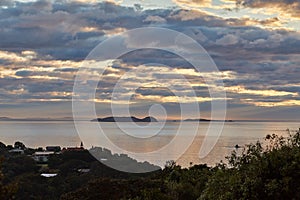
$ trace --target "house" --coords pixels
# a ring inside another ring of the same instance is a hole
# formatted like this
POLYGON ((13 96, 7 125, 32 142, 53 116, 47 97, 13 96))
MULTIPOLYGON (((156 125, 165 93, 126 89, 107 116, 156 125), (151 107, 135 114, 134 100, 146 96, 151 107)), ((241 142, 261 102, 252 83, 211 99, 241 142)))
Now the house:
POLYGON ((41 175, 42 177, 51 178, 57 176, 57 173, 42 173, 41 175))
POLYGON ((62 152, 77 151, 85 151, 84 147, 83 146, 83 142, 81 142, 80 147, 70 147, 64 148, 63 147, 62 152))
POLYGON ((77 171, 81 173, 86 173, 90 172, 90 169, 86 168, 82 169, 78 169, 77 171))
POLYGON ((78 151, 85 151, 85 149, 80 147, 66 147, 68 148, 63 148, 62 150, 63 154, 64 152, 68 152, 73 151, 71 152, 78 151))
POLYGON ((51 151, 43 151, 41 152, 35 152, 32 157, 33 157, 34 160, 39 163, 47 163, 50 155, 55 154, 55 152, 51 151))
POLYGON ((46 148, 46 152, 47 151, 60 152, 61 151, 61 147, 59 146, 47 146, 46 148))
POLYGON ((16 148, 18 149, 13 149, 9 150, 9 153, 18 154, 24 154, 24 150, 22 149, 16 148))

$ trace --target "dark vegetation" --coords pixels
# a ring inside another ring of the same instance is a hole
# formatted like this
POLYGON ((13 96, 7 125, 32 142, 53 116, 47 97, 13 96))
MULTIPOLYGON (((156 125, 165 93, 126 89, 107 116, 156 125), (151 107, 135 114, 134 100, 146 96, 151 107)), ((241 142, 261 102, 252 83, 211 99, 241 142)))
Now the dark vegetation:
POLYGON ((205 165, 196 165, 189 168, 182 168, 171 161, 166 163, 166 167, 162 170, 146 174, 128 174, 111 169, 97 161, 86 151, 78 152, 67 152, 61 155, 56 155, 50 158, 48 166, 39 166, 29 157, 25 155, 11 155, 7 152, 7 148, 4 144, 0 145, 2 169, 0 176, 0 199, 96 199, 160 199, 182 199, 186 200, 193 199, 300 199, 300 133, 298 132, 288 137, 281 137, 274 135, 268 135, 264 145, 260 142, 248 145, 240 156, 235 152, 227 158, 228 164, 220 163, 214 167, 209 167, 205 165), (39 176, 42 171, 57 172, 57 177, 47 178, 39 176), (89 173, 78 173, 78 168, 90 168, 89 173))

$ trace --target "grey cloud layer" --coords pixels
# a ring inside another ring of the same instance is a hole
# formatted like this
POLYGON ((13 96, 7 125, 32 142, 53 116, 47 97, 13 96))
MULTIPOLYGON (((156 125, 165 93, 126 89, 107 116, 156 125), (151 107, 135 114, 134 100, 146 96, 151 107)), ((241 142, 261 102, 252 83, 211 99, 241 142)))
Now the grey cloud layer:
MULTIPOLYGON (((147 26, 165 27, 184 32, 203 45, 213 58, 221 71, 230 71, 235 73, 235 78, 224 80, 227 87, 242 85, 249 90, 274 90, 299 93, 300 51, 300 36, 299 32, 284 30, 268 30, 247 25, 247 18, 238 19, 232 18, 225 19, 197 11, 191 11, 180 9, 159 9, 139 11, 134 8, 124 7, 110 3, 89 4, 67 1, 42 1, 26 3, 7 1, 1 1, 0 6, 7 6, 0 9, 0 50, 14 52, 21 55, 22 50, 34 50, 38 56, 26 64, 0 57, 0 69, 13 72, 0 78, 1 87, 0 98, 8 101, 17 95, 21 99, 71 99, 70 94, 62 95, 63 91, 69 94, 72 90, 74 76, 78 68, 66 65, 62 66, 50 66, 55 69, 46 70, 49 66, 38 63, 39 59, 51 62, 53 60, 62 60, 82 61, 87 55, 97 44, 110 36, 122 31, 129 29, 147 26), (38 66, 46 69, 37 71, 32 66, 38 66), (46 75, 48 79, 41 79, 46 75)), ((112 68, 124 70, 146 63, 158 63, 178 68, 192 68, 185 60, 166 52, 147 50, 133 53, 120 58, 120 64, 116 63, 112 68)), ((298 100, 295 96, 266 97, 256 94, 238 94, 229 92, 232 103, 244 105, 239 99, 253 99, 262 102, 268 101, 279 102, 291 99, 298 100)), ((288 5, 293 2, 297 6, 299 1, 252 1, 237 1, 244 6, 257 7, 269 4, 288 5)), ((98 89, 100 98, 108 98, 116 79, 111 77, 104 80, 99 84, 104 87, 98 89)), ((149 95, 153 90, 153 95, 168 96, 172 95, 168 90, 162 89, 140 88, 137 92, 142 95, 149 95)), ((209 96, 206 90, 200 87, 195 87, 196 93, 204 97, 209 96)), ((190 76, 190 80, 195 82, 197 77, 190 76)), ((155 76, 165 76, 158 72, 155 76)))

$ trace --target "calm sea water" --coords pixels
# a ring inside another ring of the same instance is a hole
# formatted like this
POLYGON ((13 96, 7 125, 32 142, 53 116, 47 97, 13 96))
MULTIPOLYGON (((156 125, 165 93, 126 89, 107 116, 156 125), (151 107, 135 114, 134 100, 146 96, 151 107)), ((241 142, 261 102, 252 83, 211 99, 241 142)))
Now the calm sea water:
MULTIPOLYGON (((280 135, 287 135, 287 130, 296 131, 300 127, 300 123, 292 122, 235 122, 225 123, 221 135, 213 149, 205 158, 199 159, 199 151, 207 130, 209 123, 201 122, 197 131, 197 135, 189 147, 177 161, 180 165, 187 166, 191 163, 195 164, 200 163, 205 163, 213 165, 223 159, 233 151, 236 144, 243 146, 246 144, 253 143, 258 140, 262 141, 266 135, 274 133, 280 135)), ((78 146, 82 139, 86 148, 100 145, 97 141, 101 141, 101 138, 97 138, 95 124, 96 122, 80 122, 81 126, 86 128, 84 134, 80 133, 80 138, 73 122, 59 122, 49 121, 45 122, 37 121, 26 122, 6 121, 0 121, 0 141, 6 144, 12 144, 16 141, 22 141, 27 147, 44 147, 50 145, 58 145, 63 147, 78 146)), ((117 146, 128 151, 145 153, 140 156, 135 158, 141 161, 148 161, 152 163, 161 165, 171 158, 172 152, 155 156, 151 155, 147 156, 146 152, 151 152, 164 147, 174 138, 179 125, 179 123, 167 123, 158 135, 151 137, 144 143, 142 138, 133 140, 122 132, 115 123, 101 123, 101 126, 107 137, 117 146)), ((194 122, 185 122, 181 124, 188 134, 181 134, 180 137, 185 138, 190 137, 188 133, 190 129, 194 128, 194 122)), ((152 128, 147 128, 139 134, 146 135, 151 134, 152 128)), ((126 129, 136 134, 137 130, 129 125, 125 124, 126 129)), ((123 153, 121 152, 113 152, 116 153, 123 153)))

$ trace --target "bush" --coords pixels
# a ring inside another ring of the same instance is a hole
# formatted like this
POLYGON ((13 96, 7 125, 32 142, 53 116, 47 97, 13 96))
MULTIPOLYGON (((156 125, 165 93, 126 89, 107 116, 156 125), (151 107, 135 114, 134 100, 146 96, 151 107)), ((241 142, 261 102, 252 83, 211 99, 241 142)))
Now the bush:
POLYGON ((300 199, 300 141, 300 134, 299 132, 286 138, 273 135, 269 135, 266 137, 267 145, 264 149, 260 142, 248 145, 240 157, 236 155, 238 154, 234 151, 228 159, 230 165, 215 169, 215 173, 210 178, 206 187, 200 199, 300 199))

